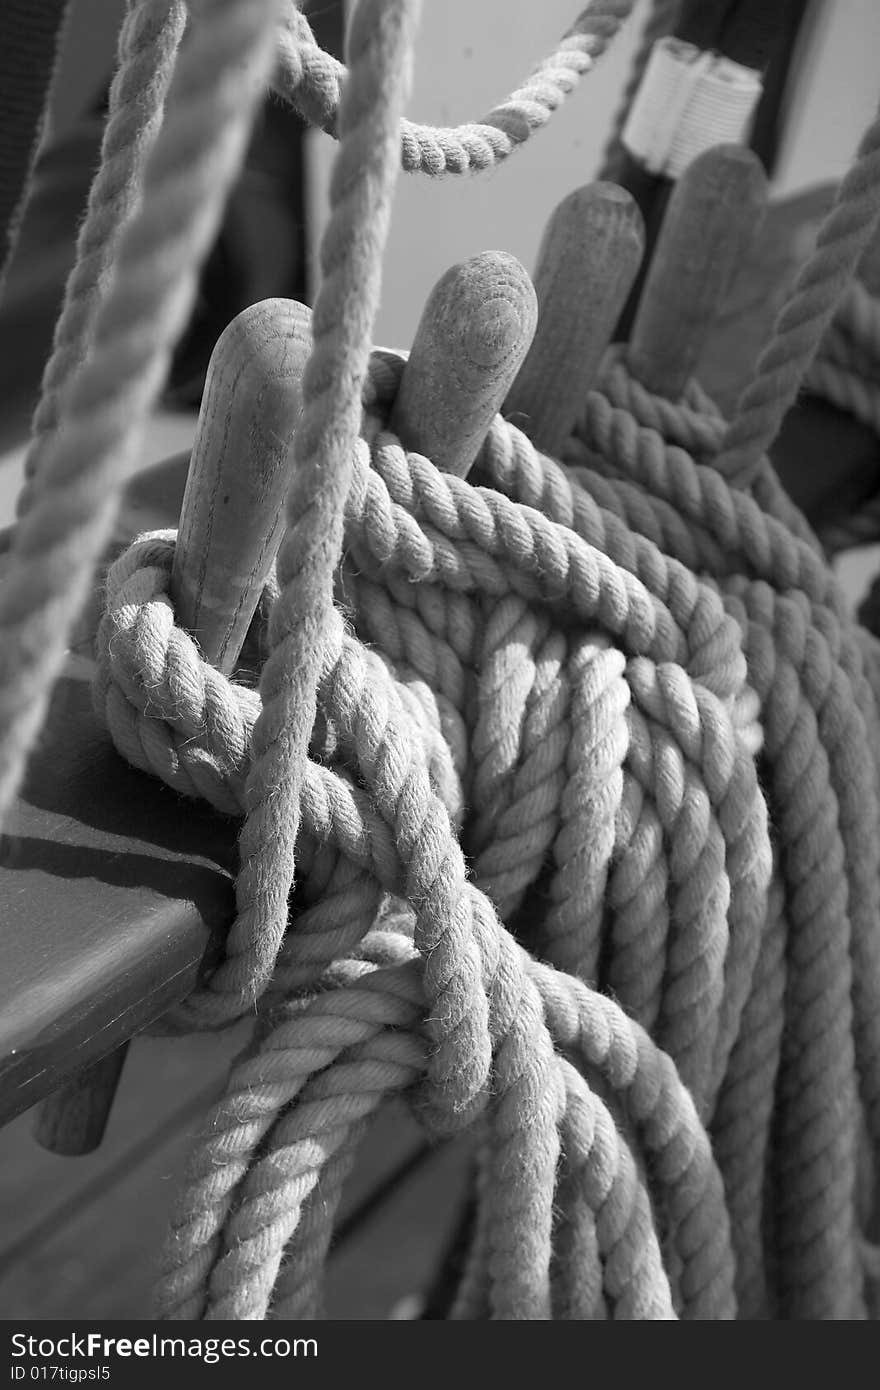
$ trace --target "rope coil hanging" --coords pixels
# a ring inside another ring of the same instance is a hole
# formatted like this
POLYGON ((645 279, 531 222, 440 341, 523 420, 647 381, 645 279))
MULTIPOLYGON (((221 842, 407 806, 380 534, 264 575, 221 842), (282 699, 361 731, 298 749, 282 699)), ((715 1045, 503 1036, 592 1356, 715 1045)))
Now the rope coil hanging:
MULTIPOLYGON (((463 172, 503 157, 543 121, 602 50, 632 6, 591 4, 535 79, 468 134, 401 129, 417 6, 409 0, 361 0, 352 19, 345 73, 318 51, 302 14, 268 0, 208 0, 191 8, 192 33, 170 78, 164 120, 145 163, 140 205, 122 197, 98 260, 117 267, 104 298, 79 321, 90 351, 82 366, 48 370, 35 434, 33 480, 0 606, 10 646, 4 660, 3 798, 12 798, 72 617, 106 533, 137 423, 149 409, 272 62, 281 23, 280 82, 303 111, 339 136, 285 538, 259 619, 266 655, 257 691, 220 675, 176 622, 169 594, 175 533, 142 536, 108 571, 95 700, 117 749, 135 766, 243 821, 236 913, 223 962, 168 1026, 215 1028, 258 1010, 260 1032, 207 1121, 172 1220, 156 1302, 162 1318, 316 1317, 335 1210, 367 1125, 385 1097, 403 1094, 436 1138, 476 1125, 481 1137, 476 1230, 454 1317, 864 1317, 873 1307, 872 1193, 861 1186, 863 1147, 876 1174, 880 1129, 880 756, 876 646, 856 622, 807 525, 780 491, 764 454, 871 232, 880 196, 873 126, 732 422, 723 422, 695 383, 677 403, 653 396, 630 375, 625 351, 611 350, 559 462, 539 452, 516 426, 496 416, 468 480, 449 475, 403 444, 388 424, 402 364, 370 350, 393 181, 399 167, 463 172)), ((176 47, 181 7, 145 0, 129 18, 148 16, 176 47)))

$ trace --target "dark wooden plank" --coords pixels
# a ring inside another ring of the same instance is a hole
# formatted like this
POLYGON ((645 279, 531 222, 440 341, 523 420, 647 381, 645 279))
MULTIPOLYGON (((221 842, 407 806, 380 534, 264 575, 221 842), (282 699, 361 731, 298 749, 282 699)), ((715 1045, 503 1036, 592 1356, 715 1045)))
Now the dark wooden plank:
POLYGON ((33 1104, 69 1076, 103 1056, 163 1012, 192 988, 213 931, 219 932, 232 915, 237 824, 182 799, 161 784, 124 764, 95 718, 86 681, 67 678, 58 683, 46 731, 0 845, 0 1121, 33 1104))

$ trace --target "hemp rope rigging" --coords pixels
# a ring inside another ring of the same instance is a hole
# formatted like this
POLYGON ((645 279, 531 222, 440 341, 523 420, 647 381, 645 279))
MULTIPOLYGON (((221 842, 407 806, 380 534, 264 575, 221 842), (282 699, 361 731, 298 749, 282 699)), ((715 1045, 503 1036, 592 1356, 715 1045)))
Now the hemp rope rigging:
POLYGON ((731 422, 724 422, 695 383, 677 403, 652 396, 629 375, 625 350, 611 350, 560 462, 541 454, 514 425, 496 416, 467 481, 406 450, 387 426, 402 361, 370 351, 392 187, 399 167, 462 172, 501 158, 539 126, 610 39, 632 5, 591 4, 538 75, 478 127, 433 133, 401 123, 417 7, 411 0, 360 0, 350 26, 347 70, 322 55, 296 9, 266 0, 200 0, 172 73, 182 7, 142 0, 127 17, 101 170, 35 422, 33 482, 4 586, 2 806, 14 795, 68 631, 109 528, 138 428, 152 405, 274 58, 279 23, 282 90, 339 137, 285 539, 258 623, 266 653, 257 692, 209 667, 168 599, 175 533, 141 536, 110 568, 97 646, 96 704, 118 749, 133 765, 243 821, 236 919, 215 973, 167 1019, 169 1028, 216 1027, 256 1011, 258 1028, 196 1144, 168 1238, 155 1306, 163 1318, 294 1318, 320 1315, 322 1273, 342 1186, 370 1120, 386 1096, 403 1095, 437 1138, 475 1124, 480 1138, 476 1228, 452 1317, 862 1317, 874 1311, 877 1258, 873 1214, 880 1133, 880 671, 877 643, 857 625, 811 531, 776 482, 765 455, 877 219, 880 179, 874 123, 731 422))

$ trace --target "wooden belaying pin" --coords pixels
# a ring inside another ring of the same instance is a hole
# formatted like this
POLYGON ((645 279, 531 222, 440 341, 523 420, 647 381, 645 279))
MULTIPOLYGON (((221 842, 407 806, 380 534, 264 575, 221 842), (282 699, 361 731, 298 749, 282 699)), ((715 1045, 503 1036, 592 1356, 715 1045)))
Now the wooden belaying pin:
MULTIPOLYGON (((204 658, 229 675, 233 670, 283 533, 285 501, 290 478, 293 436, 302 408, 301 381, 311 342, 311 313, 305 306, 285 299, 272 299, 251 306, 236 317, 219 337, 210 361, 182 507, 171 585, 178 622, 197 636, 204 658)), ((103 1138, 127 1049, 127 1042, 68 1081, 38 1106, 33 1133, 42 1146, 58 1154, 75 1155, 94 1151, 103 1138)))
POLYGON ((224 330, 212 353, 181 511, 171 590, 179 624, 196 637, 205 660, 226 674, 232 673, 284 531, 284 507, 291 474, 293 436, 302 408, 301 380, 311 343, 311 311, 302 304, 281 298, 262 301, 242 311, 224 330))
POLYGON ((644 224, 638 206, 629 193, 611 183, 601 182, 579 188, 562 200, 550 218, 540 246, 534 280, 538 304, 538 323, 535 338, 504 405, 504 415, 526 432, 539 450, 558 455, 570 434, 580 408, 597 375, 598 368, 637 273, 644 248, 644 224))
POLYGON ((766 177, 758 157, 740 145, 720 145, 702 154, 686 168, 670 197, 657 245, 636 313, 628 354, 631 371, 646 388, 668 399, 677 401, 698 363, 731 278, 760 225, 766 204, 766 177))
POLYGON ((450 268, 435 285, 426 303, 391 413, 390 426, 409 449, 425 454, 443 471, 466 477, 494 416, 498 412, 531 343, 537 320, 537 300, 530 278, 521 263, 509 253, 488 250, 450 268))
POLYGON ((129 1044, 125 1042, 68 1080, 36 1107, 32 1133, 38 1142, 45 1150, 66 1156, 76 1156, 94 1152, 102 1141, 129 1044))

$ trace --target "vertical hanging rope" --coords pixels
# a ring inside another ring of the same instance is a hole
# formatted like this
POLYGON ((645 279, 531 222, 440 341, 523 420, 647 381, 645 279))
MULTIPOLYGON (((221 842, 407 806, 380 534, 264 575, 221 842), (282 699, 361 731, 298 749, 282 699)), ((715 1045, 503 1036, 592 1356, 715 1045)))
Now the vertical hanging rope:
MULTIPOLYGON (((55 327, 52 351, 43 373, 40 397, 33 416, 30 442, 25 461, 25 476, 31 480, 39 467, 41 453, 58 422, 63 392, 78 365, 85 359, 91 328, 104 283, 112 271, 120 234, 137 206, 147 157, 160 129, 164 104, 186 20, 184 0, 130 0, 118 40, 118 65, 109 91, 108 114, 102 142, 99 169, 90 189, 86 214, 78 235, 75 263, 67 281, 62 308, 55 327)), ((31 490, 25 487, 18 500, 19 515, 27 509, 31 490)))
POLYGON ((771 340, 762 351, 722 441, 715 465, 722 475, 741 488, 749 485, 759 472, 763 456, 779 431, 783 418, 790 409, 844 291, 851 280, 880 216, 880 117, 876 118, 862 137, 853 165, 841 182, 834 205, 820 229, 815 252, 802 268, 791 294, 778 317, 771 340))
POLYGON ((343 509, 350 483, 352 455, 366 447, 359 438, 362 388, 366 378, 393 189, 399 166, 399 123, 409 83, 418 0, 361 0, 352 20, 349 37, 350 69, 339 109, 340 146, 330 186, 331 217, 321 243, 322 280, 313 315, 314 348, 303 381, 304 408, 295 443, 296 465, 287 505, 288 528, 278 556, 279 596, 270 619, 271 652, 261 676, 262 713, 254 730, 252 770, 247 793, 247 814, 240 840, 241 868, 236 886, 237 918, 227 940, 226 959, 211 981, 217 1014, 235 1016, 254 1001, 268 982, 287 923, 287 900, 294 873, 294 847, 300 819, 300 796, 309 739, 315 716, 317 686, 333 637, 333 577, 342 546, 343 509))
POLYGON ((0 823, 17 791, 29 751, 45 716, 50 688, 61 667, 68 635, 83 602, 96 564, 112 526, 122 487, 131 468, 144 423, 165 378, 172 348, 183 327, 194 296, 198 270, 215 236, 227 193, 241 163, 256 104, 266 84, 274 53, 279 0, 204 0, 172 80, 165 121, 147 165, 142 206, 121 238, 114 282, 95 320, 93 352, 65 393, 58 433, 42 459, 39 495, 16 529, 0 601, 0 823))

